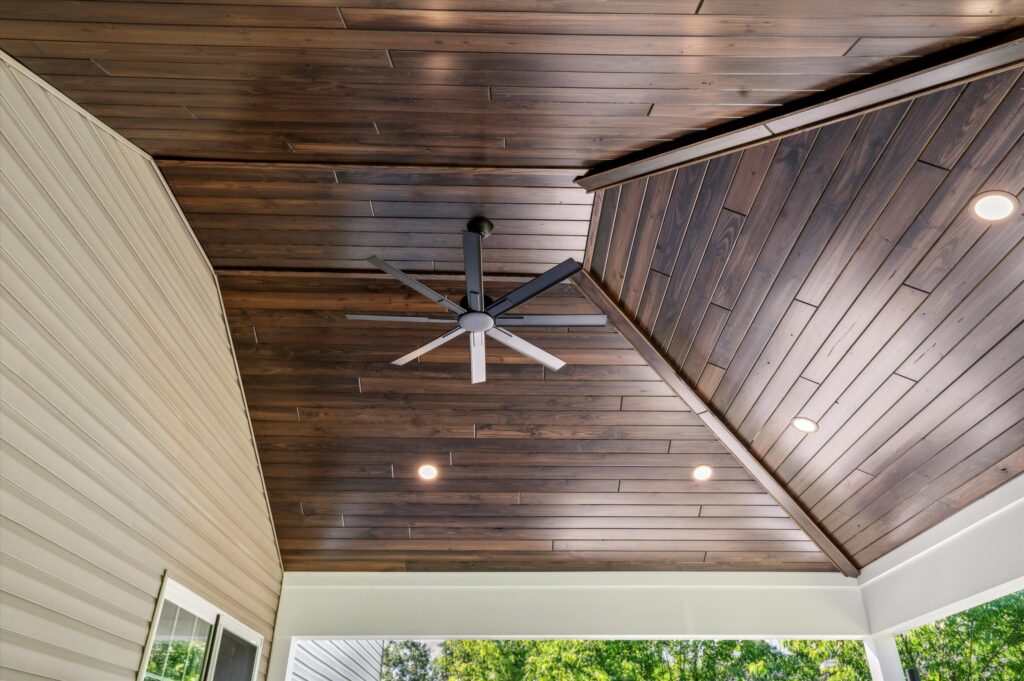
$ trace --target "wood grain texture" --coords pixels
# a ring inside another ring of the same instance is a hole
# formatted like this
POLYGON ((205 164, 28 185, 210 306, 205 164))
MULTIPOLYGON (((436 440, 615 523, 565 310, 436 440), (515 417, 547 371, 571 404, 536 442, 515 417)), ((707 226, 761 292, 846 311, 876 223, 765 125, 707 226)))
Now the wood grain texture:
POLYGON ((741 117, 764 112, 893 64, 1023 23, 1013 3, 985 3, 954 11, 940 3, 870 4, 879 11, 853 12, 835 0, 792 3, 641 2, 624 7, 606 3, 505 1, 481 7, 471 2, 365 2, 216 0, 135 2, 48 0, 30 3, 0 1, 0 46, 155 156, 195 159, 564 167, 577 171, 741 117))
MULTIPOLYGON (((316 273, 222 273, 221 281, 287 570, 359 570, 383 560, 392 570, 470 569, 831 569, 830 562, 662 379, 615 328, 522 330, 522 336, 570 362, 561 372, 550 372, 498 347, 488 347, 489 379, 485 385, 469 384, 468 348, 459 342, 402 368, 389 362, 438 332, 413 325, 387 327, 344 319, 344 311, 435 312, 433 304, 385 278, 363 279, 316 273), (703 462, 715 466, 716 476, 706 483, 692 480, 692 469, 703 462), (415 469, 430 462, 442 470, 437 481, 421 481, 415 469)), ((525 306, 522 311, 598 311, 570 284, 559 285, 525 306)), ((441 292, 461 296, 457 280, 427 280, 441 292)), ((514 284, 498 279, 487 284, 492 296, 514 284)))
POLYGON ((191 161, 160 161, 160 166, 213 264, 218 267, 285 269, 327 269, 374 270, 365 258, 374 255, 410 271, 462 272, 462 233, 469 218, 486 214, 499 228, 485 243, 485 273, 538 273, 570 257, 582 261, 586 244, 593 197, 572 183, 572 172, 538 169, 469 169, 191 161))
POLYGON ((661 255, 638 252, 639 267, 618 266, 610 273, 591 268, 609 294, 619 299, 689 384, 693 384, 774 475, 862 567, 1010 477, 1013 465, 964 489, 954 505, 949 498, 969 470, 984 472, 1020 447, 1018 400, 1022 389, 1021 325, 1024 320, 1024 224, 1019 215, 990 227, 970 213, 970 198, 980 191, 997 188, 1017 195, 1024 189, 1024 81, 1018 68, 777 141, 615 187, 626 196, 636 184, 675 183, 659 223, 620 213, 635 206, 607 204, 595 219, 600 244, 609 225, 636 224, 632 243, 665 245, 661 255), (797 414, 818 421, 819 431, 805 436, 788 426, 797 414), (715 182, 696 179, 717 173, 715 182))

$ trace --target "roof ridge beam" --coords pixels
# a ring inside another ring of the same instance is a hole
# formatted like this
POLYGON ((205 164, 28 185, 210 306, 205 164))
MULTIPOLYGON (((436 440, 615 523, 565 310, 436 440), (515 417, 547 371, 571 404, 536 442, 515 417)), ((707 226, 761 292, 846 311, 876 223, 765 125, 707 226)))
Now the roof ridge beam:
POLYGON ((691 135, 597 166, 574 181, 589 192, 621 184, 637 178, 744 149, 748 147, 821 126, 1018 66, 1024 62, 1024 28, 1017 28, 973 41, 860 78, 851 82, 774 109, 691 135))

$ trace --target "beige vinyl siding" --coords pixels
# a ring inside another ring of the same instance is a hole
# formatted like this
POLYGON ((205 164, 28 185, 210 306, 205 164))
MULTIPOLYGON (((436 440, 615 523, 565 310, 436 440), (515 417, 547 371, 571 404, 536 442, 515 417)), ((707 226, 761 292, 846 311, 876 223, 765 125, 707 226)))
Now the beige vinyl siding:
POLYGON ((300 640, 295 643, 291 671, 290 681, 380 681, 380 673, 384 642, 379 640, 321 640, 300 640))
POLYGON ((264 677, 283 575, 263 483, 214 274, 150 158, 94 120, 0 53, 0 402, 0 676, 4 679, 135 680, 164 572, 265 636, 260 678, 264 677))

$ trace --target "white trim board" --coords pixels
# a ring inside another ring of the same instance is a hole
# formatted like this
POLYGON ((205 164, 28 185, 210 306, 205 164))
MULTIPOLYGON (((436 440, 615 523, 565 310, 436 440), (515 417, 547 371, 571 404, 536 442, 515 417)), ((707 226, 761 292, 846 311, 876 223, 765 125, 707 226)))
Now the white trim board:
POLYGON ((1024 588, 1024 476, 1018 476, 865 568, 858 580, 872 634, 901 632, 1024 588))
POLYGON ((300 638, 404 638, 427 639, 472 638, 627 638, 644 639, 717 638, 861 638, 869 632, 856 580, 832 573, 648 572, 620 573, 286 573, 267 679, 285 680, 293 640, 300 638))

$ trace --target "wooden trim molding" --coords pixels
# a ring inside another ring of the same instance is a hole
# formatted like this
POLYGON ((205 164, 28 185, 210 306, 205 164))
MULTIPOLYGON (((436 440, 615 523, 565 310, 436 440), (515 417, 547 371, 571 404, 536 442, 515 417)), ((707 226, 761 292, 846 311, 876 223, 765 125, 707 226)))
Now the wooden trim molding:
POLYGON ((750 146, 828 124, 902 101, 1018 66, 1024 62, 1024 29, 1014 29, 873 74, 844 85, 740 121, 683 137, 678 140, 624 157, 593 169, 575 181, 588 192, 624 183, 633 179, 743 149, 750 146))
POLYGON ((572 279, 584 296, 591 300, 669 386, 707 426, 751 475, 776 501, 845 576, 857 577, 860 571, 835 542, 824 532, 786 488, 762 465, 760 461, 677 372, 672 365, 587 271, 582 271, 572 279))

